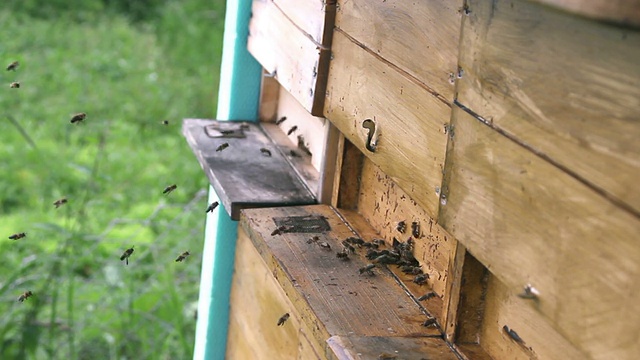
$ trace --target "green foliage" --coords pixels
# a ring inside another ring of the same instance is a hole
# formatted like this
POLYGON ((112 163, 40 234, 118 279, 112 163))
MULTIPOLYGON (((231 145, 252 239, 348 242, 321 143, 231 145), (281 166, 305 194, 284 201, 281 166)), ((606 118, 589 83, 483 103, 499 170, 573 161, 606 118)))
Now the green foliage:
POLYGON ((9 0, 0 12, 4 35, 0 44, 0 66, 18 60, 21 65, 15 73, 0 69, 0 156, 4 163, 0 183, 0 249, 0 359, 191 359, 195 330, 194 307, 197 300, 207 182, 179 130, 182 117, 213 117, 217 89, 224 8, 223 0, 73 1, 9 0), (129 267, 118 260, 123 250, 135 246, 129 267), (87 112, 86 121, 70 125, 69 118, 77 112, 87 112), (183 263, 174 263, 176 256, 187 249, 193 254, 183 263), (161 194, 164 187, 175 182, 179 189, 168 195, 161 194), (27 238, 16 241, 6 238, 16 232, 27 232, 27 238), (23 303, 15 301, 27 289, 35 294, 23 303), (52 202, 65 196, 69 202, 56 210, 52 202), (9 89, 9 82, 20 81, 20 89, 9 89), (160 123, 169 119, 168 127, 160 123))

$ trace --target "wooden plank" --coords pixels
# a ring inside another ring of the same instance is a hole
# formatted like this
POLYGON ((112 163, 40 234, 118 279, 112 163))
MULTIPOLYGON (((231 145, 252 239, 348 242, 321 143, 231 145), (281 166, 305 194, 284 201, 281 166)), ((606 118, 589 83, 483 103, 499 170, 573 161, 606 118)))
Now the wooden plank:
POLYGON ((320 359, 315 348, 311 344, 307 337, 299 315, 273 277, 260 255, 253 246, 245 231, 239 227, 234 268, 234 274, 230 298, 230 315, 226 358, 233 359, 320 359), (278 319, 285 313, 290 313, 290 318, 281 326, 277 326, 278 319))
POLYGON ((640 352, 640 343, 636 335, 640 332, 640 306, 637 300, 640 292, 640 247, 635 239, 640 232, 640 220, 615 206, 585 185, 511 141, 462 110, 454 107, 454 135, 450 144, 443 192, 447 203, 441 207, 440 223, 501 281, 512 291, 520 291, 529 282, 540 292, 539 301, 531 303, 555 328, 577 348, 593 359, 630 358, 640 352))
POLYGON ((334 57, 330 65, 329 78, 325 114, 347 138, 388 175, 435 219, 439 202, 435 189, 440 187, 441 183, 447 137, 444 132, 449 120, 450 108, 421 87, 353 43, 340 32, 335 32, 332 46, 334 57), (380 135, 375 153, 366 149, 367 130, 362 127, 364 119, 372 119, 377 125, 380 135))
POLYGON ((272 1, 254 0, 252 6, 252 16, 249 26, 248 50, 270 74, 273 74, 280 84, 298 100, 306 110, 317 116, 321 116, 322 112, 326 85, 326 75, 330 52, 328 48, 320 47, 295 26, 272 1))
POLYGON ((240 209, 251 207, 267 207, 283 205, 311 204, 316 202, 315 198, 288 163, 285 157, 257 124, 195 119, 184 119, 182 128, 182 132, 222 203, 232 219, 238 220, 240 209), (210 132, 214 137, 207 135, 206 129, 214 127, 220 130, 232 130, 234 134, 226 135, 214 130, 210 132), (261 152, 261 147, 270 150, 272 156, 264 156, 261 152), (225 143, 229 144, 227 148, 221 149, 220 146, 225 143), (241 125, 247 126, 242 130, 241 125))
POLYGON ((444 324, 446 317, 446 308, 443 302, 449 271, 450 256, 455 245, 455 239, 443 229, 405 192, 397 186, 395 182, 368 159, 365 159, 360 175, 361 183, 359 191, 358 211, 386 242, 388 248, 392 246, 394 237, 405 243, 409 237, 415 241, 414 255, 421 265, 421 269, 430 276, 426 284, 421 286, 412 282, 416 275, 405 274, 394 266, 390 267, 416 299, 433 290, 437 296, 420 303, 437 318, 440 324, 444 324), (400 221, 404 221, 407 229, 402 233, 397 230, 397 225, 400 221), (412 234, 412 222, 418 223, 418 237, 412 234))
POLYGON ((241 224, 278 282, 318 341, 324 341, 334 335, 348 336, 414 337, 439 336, 439 332, 432 328, 421 326, 427 317, 420 310, 416 303, 408 297, 386 269, 378 267, 374 269, 376 276, 360 275, 358 269, 367 264, 361 257, 354 255, 349 262, 336 258, 336 251, 341 248, 340 241, 354 235, 354 228, 347 224, 327 205, 312 206, 263 209, 253 209, 243 212, 241 224), (275 218, 324 216, 332 230, 320 233, 285 232, 280 235, 270 235, 276 227, 275 218), (319 240, 330 244, 332 250, 328 251, 315 244, 306 242, 313 236, 318 236, 319 240))
POLYGON ((447 279, 444 302, 445 303, 446 319, 443 323, 444 331, 444 338, 447 342, 452 344, 455 342, 457 326, 459 320, 458 315, 460 303, 463 275, 463 271, 466 249, 461 243, 457 242, 453 248, 449 263, 449 271, 447 279))
POLYGON ((351 142, 345 139, 343 134, 343 151, 341 169, 339 176, 339 186, 336 198, 337 207, 341 209, 356 210, 358 206, 359 191, 361 178, 360 177, 364 156, 351 142))
POLYGON ((623 26, 640 27, 640 0, 617 0, 613 1, 609 0, 533 0, 574 14, 575 14, 601 21, 623 26))
POLYGON ((261 122, 273 122, 277 121, 278 99, 280 85, 274 78, 265 73, 263 73, 260 96, 259 113, 259 118, 261 122))
POLYGON ((458 358, 441 338, 413 338, 391 337, 369 337, 347 336, 333 336, 328 341, 329 345, 339 359, 419 359, 442 360, 457 360, 458 358))
POLYGON ((470 14, 464 21, 461 43, 460 63, 464 75, 458 82, 458 101, 485 119, 515 140, 602 193, 640 218, 640 188, 636 185, 640 175, 640 127, 638 123, 638 109, 640 105, 640 31, 627 29, 594 22, 559 12, 534 2, 500 0, 493 2, 470 0, 469 4, 470 14))
POLYGON ((428 87, 434 94, 438 94, 442 100, 451 103, 453 99, 453 84, 450 80, 450 74, 457 73, 457 63, 461 18, 460 9, 463 4, 463 0, 449 1, 445 0, 408 2, 401 0, 371 1, 364 0, 341 1, 336 14, 336 27, 347 34, 368 50, 383 60, 395 65, 428 87))
POLYGON ((272 0, 282 13, 304 33, 314 41, 328 48, 331 42, 331 34, 334 26, 336 9, 335 0, 272 0))
POLYGON ((337 170, 338 162, 338 154, 344 149, 339 142, 340 142, 341 133, 327 120, 325 120, 324 137, 325 141, 324 146, 324 150, 321 162, 320 182, 317 195, 318 203, 331 205, 335 185, 334 178, 337 170))
POLYGON ((483 322, 480 337, 483 348, 495 359, 536 359, 579 360, 590 358, 585 354, 580 352, 574 347, 547 322, 528 302, 529 300, 522 299, 517 296, 519 290, 515 292, 502 283, 495 276, 490 276, 488 281, 483 322), (522 345, 512 340, 502 328, 506 325, 511 330, 515 331, 523 341, 522 345))

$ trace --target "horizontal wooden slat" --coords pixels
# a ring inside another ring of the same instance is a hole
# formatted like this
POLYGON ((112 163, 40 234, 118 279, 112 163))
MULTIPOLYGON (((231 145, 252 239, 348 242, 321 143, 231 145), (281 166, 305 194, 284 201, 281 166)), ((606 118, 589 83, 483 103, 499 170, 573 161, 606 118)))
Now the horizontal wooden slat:
POLYGON ((533 0, 535 1, 549 5, 553 7, 579 15, 585 16, 597 20, 624 26, 640 27, 640 0, 533 0))
POLYGON ((380 1, 352 0, 340 2, 336 14, 336 27, 348 34, 377 56, 397 66, 426 85, 435 93, 439 94, 443 100, 450 102, 453 100, 453 84, 450 80, 450 74, 457 73, 457 60, 461 19, 460 10, 463 0, 449 1, 442 0, 432 1, 414 1, 392 0, 380 1))
POLYGON ((446 143, 445 126, 449 121, 450 108, 416 83, 371 55, 340 32, 335 32, 333 40, 333 51, 334 57, 330 65, 325 112, 325 116, 355 145, 387 174, 435 219, 437 215, 438 197, 436 191, 441 185, 442 173, 446 143), (368 151, 365 147, 367 132, 361 125, 365 119, 375 120, 380 134, 375 152, 368 151))
POLYGON ((331 35, 335 19, 335 15, 336 9, 335 4, 335 0, 272 0, 279 9, 302 31, 317 43, 327 47, 330 46, 331 35))
POLYGON ((458 359, 445 342, 438 338, 426 338, 376 337, 338 336, 334 336, 328 340, 329 345, 332 349, 339 359, 387 359, 391 360, 398 359, 419 359, 442 360, 454 360, 458 359))
POLYGON ((640 217, 640 188, 636 185, 640 177, 640 126, 638 111, 640 104, 640 32, 599 23, 566 14, 533 2, 499 0, 494 2, 471 0, 469 5, 470 13, 464 21, 461 43, 460 63, 464 74, 458 83, 458 101, 518 141, 586 183, 590 184, 619 204, 640 217))
POLYGON ((274 75, 278 82, 299 101, 306 110, 317 116, 321 116, 326 85, 326 75, 330 52, 328 48, 318 46, 316 42, 309 38, 293 23, 282 12, 272 1, 254 0, 252 7, 252 16, 249 26, 248 49, 253 56, 257 59, 266 71, 274 75))
POLYGON ((591 189, 456 107, 453 118, 454 136, 450 142, 444 186, 446 205, 441 206, 440 223, 501 281, 512 291, 520 291, 528 282, 540 291, 539 303, 536 308, 555 328, 577 348, 593 359, 631 358, 640 352, 640 303, 636 300, 640 294, 640 247, 636 239, 640 231, 640 221, 634 216, 618 208, 591 189))

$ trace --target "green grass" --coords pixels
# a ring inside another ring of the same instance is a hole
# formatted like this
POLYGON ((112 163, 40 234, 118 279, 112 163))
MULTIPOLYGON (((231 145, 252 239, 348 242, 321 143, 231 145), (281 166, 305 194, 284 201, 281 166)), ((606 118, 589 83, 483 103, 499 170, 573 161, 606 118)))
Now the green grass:
POLYGON ((213 117, 218 79, 224 1, 168 1, 157 10, 158 17, 133 24, 128 17, 112 12, 96 12, 83 15, 92 21, 72 21, 64 14, 46 19, 16 10, 1 10, 0 64, 4 67, 16 59, 22 63, 17 72, 0 71, 0 158, 3 164, 0 183, 0 259, 0 359, 187 359, 192 357, 204 219, 208 182, 179 131, 182 117, 213 117), (120 253, 135 244, 129 267, 119 261, 120 253), (86 122, 75 125, 68 123, 72 113, 87 112, 86 122), (193 254, 185 263, 174 263, 175 257, 187 249, 193 254), (15 299, 27 289, 35 295, 21 304, 15 299), (7 240, 8 235, 25 231, 28 237, 18 241, 7 240), (161 194, 164 187, 175 182, 179 188, 167 196, 161 194), (70 201, 57 210, 52 203, 63 196, 70 201), (20 89, 9 89, 9 82, 20 81, 20 89), (159 123, 167 118, 168 127, 159 123))

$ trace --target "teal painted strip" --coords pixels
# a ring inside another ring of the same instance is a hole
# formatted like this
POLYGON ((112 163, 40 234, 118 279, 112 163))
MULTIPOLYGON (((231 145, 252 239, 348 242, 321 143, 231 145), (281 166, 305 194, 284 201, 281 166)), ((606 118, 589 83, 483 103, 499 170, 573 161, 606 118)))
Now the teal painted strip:
MULTIPOLYGON (((207 216, 200 289, 194 360, 211 360, 224 359, 226 349, 229 315, 229 300, 237 234, 237 222, 231 220, 226 211, 222 206, 213 213, 207 216)), ((257 121, 261 75, 261 67, 246 49, 248 33, 248 24, 251 14, 251 0, 228 0, 227 5, 217 115, 217 120, 253 120, 257 121)), ((209 193, 209 201, 219 201, 215 192, 210 186, 209 193)))

